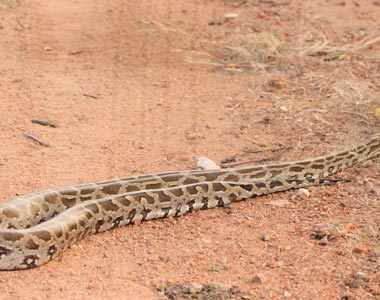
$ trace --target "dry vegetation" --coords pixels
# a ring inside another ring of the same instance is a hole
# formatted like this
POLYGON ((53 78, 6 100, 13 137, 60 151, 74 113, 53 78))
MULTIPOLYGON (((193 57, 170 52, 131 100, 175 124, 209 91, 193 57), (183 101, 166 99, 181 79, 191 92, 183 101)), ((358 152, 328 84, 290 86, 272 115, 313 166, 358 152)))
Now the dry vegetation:
MULTIPOLYGON (((20 194, 48 187, 160 171, 192 168, 196 156, 206 155, 218 160, 230 156, 240 162, 247 161, 257 163, 290 160, 317 155, 352 145, 380 130, 380 1, 281 1, 269 0, 143 1, 128 5, 126 1, 104 2, 69 2, 63 17, 42 1, 23 2, 0 0, 0 13, 9 12, 0 23, 0 42, 6 42, 10 50, 0 52, 4 64, 0 86, 4 106, 0 125, 5 143, 0 156, 4 200, 20 194), (29 121, 36 116, 57 121, 57 128, 41 128, 29 121), (52 143, 52 147, 41 147, 25 137, 25 131, 52 143), (65 17, 79 16, 71 28, 65 17), (82 99, 88 91, 98 96, 82 99)), ((235 204, 230 207, 120 229, 101 235, 92 236, 74 247, 59 259, 31 272, 7 274, 0 278, 0 288, 11 299, 22 299, 30 294, 31 299, 102 299, 106 296, 116 300, 126 293, 142 298, 142 292, 163 299, 325 299, 356 300, 380 299, 380 174, 379 161, 365 163, 340 175, 351 182, 331 186, 310 188, 311 198, 301 199, 292 191, 235 204), (194 282, 202 286, 198 292, 190 295, 189 284, 194 282), (33 289, 20 290, 19 285, 33 289)))

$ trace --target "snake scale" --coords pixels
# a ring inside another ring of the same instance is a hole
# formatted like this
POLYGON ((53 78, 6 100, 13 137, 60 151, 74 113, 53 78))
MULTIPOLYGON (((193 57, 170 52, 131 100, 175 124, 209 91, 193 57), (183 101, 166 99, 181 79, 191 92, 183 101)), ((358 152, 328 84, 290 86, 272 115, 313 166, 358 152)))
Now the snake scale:
POLYGON ((380 155, 380 135, 374 135, 365 142, 351 148, 316 158, 283 163, 226 169, 195 171, 183 171, 139 176, 102 182, 79 185, 41 191, 17 198, 0 206, 0 270, 9 270, 28 269, 45 264, 56 257, 75 242, 89 235, 136 222, 185 214, 194 210, 206 209, 226 205, 232 202, 270 193, 321 184, 328 182, 326 178, 360 162, 380 155))

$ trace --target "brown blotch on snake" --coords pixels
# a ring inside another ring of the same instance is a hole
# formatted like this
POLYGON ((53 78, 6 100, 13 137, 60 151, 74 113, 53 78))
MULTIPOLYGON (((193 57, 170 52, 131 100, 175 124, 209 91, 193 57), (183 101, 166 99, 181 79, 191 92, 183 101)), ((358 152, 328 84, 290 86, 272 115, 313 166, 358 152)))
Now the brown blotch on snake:
POLYGON ((107 185, 102 188, 102 192, 107 195, 111 195, 118 194, 120 190, 122 187, 122 185, 118 183, 115 183, 107 185))
POLYGON ((283 186, 283 182, 278 180, 272 180, 270 183, 269 187, 272 189, 276 187, 280 187, 283 186))
POLYGON ((304 169, 305 168, 297 165, 294 166, 290 167, 289 170, 291 172, 302 172, 304 169))
POLYGON ((266 188, 266 183, 264 182, 256 182, 256 187, 259 189, 266 188))
POLYGON ((35 243, 33 240, 34 239, 29 239, 25 242, 25 246, 27 249, 34 250, 35 250, 39 249, 40 245, 35 243))
POLYGON ((62 197, 62 199, 61 200, 63 205, 67 208, 69 208, 73 206, 77 203, 77 200, 74 198, 62 197))
POLYGON ((261 172, 254 174, 248 176, 248 178, 253 179, 257 179, 265 177, 265 176, 267 173, 268 172, 264 171, 262 172, 261 172))
POLYGON ((119 206, 118 206, 112 202, 111 198, 109 201, 103 201, 99 202, 99 204, 103 209, 103 210, 112 212, 113 211, 117 211, 119 210, 119 206))

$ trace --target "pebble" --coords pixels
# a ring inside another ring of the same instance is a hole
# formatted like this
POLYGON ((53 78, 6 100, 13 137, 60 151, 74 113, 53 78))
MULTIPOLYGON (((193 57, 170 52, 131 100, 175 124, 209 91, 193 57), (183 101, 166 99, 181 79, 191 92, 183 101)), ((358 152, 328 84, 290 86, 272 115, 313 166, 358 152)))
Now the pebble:
POLYGON ((265 263, 265 266, 271 268, 272 268, 272 269, 277 267, 277 264, 275 260, 270 260, 269 262, 265 263))
POLYGON ((280 268, 284 266, 284 262, 282 261, 278 261, 277 263, 277 267, 281 267, 280 268))
POLYGON ((228 13, 226 14, 225 14, 224 18, 226 19, 224 20, 229 20, 237 18, 239 15, 240 14, 234 13, 228 13))
POLYGON ((369 277, 366 273, 358 271, 353 275, 354 279, 349 279, 345 280, 345 284, 351 287, 352 288, 358 288, 366 286, 369 281, 369 277))
POLYGON ((370 281, 369 280, 369 276, 366 273, 358 271, 358 272, 355 273, 354 276, 355 279, 360 279, 366 282, 370 281))
POLYGON ((267 281, 267 279, 264 274, 260 273, 256 273, 253 277, 251 281, 252 281, 252 283, 262 284, 263 283, 267 281))
POLYGON ((306 199, 310 197, 310 191, 304 188, 300 188, 299 190, 298 188, 296 195, 301 198, 304 199, 306 199))
POLYGON ((284 292, 284 297, 287 298, 293 297, 292 296, 292 294, 287 291, 284 292))
POLYGON ((229 284, 219 283, 217 283, 213 284, 218 288, 223 291, 230 291, 233 287, 233 286, 229 284))
POLYGON ((269 241, 274 239, 274 234, 270 232, 266 232, 262 234, 260 238, 263 241, 269 241))
POLYGON ((94 284, 89 284, 87 287, 88 290, 93 291, 97 290, 98 288, 98 286, 94 284))
POLYGON ((196 167, 199 170, 211 170, 220 169, 220 165, 219 167, 215 162, 210 159, 206 157, 199 157, 197 162, 196 167))
POLYGON ((190 283, 188 287, 190 295, 191 294, 195 294, 201 292, 203 288, 203 285, 198 283, 190 283))
POLYGON ((241 292, 240 288, 237 286, 232 286, 232 288, 230 290, 231 294, 237 294, 241 292))
POLYGON ((322 246, 326 246, 328 244, 328 240, 327 235, 325 236, 321 239, 318 241, 318 245, 322 246))
POLYGON ((228 156, 222 159, 221 162, 223 164, 234 162, 236 162, 236 157, 233 155, 229 156, 228 156))
POLYGON ((218 258, 218 261, 224 269, 227 269, 228 267, 228 260, 224 258, 220 258, 219 260, 218 258))
POLYGON ((186 139, 192 141, 192 140, 205 139, 205 136, 203 134, 199 133, 189 133, 186 135, 186 139))
POLYGON ((212 242, 212 241, 208 239, 203 238, 201 239, 202 243, 209 244, 213 243, 212 242))
POLYGON ((364 280, 360 279, 355 279, 348 285, 352 288, 358 288, 362 287, 366 285, 366 282, 364 280))
POLYGON ((321 242, 323 243, 320 245, 324 245, 324 243, 335 238, 336 234, 333 232, 323 228, 319 229, 317 229, 310 234, 310 238, 318 240, 326 240, 321 242))
POLYGON ((352 249, 353 253, 360 254, 365 254, 370 252, 370 250, 367 246, 362 244, 357 244, 359 245, 354 246, 353 251, 352 249))
POLYGON ((349 293, 345 293, 340 296, 340 300, 352 300, 353 298, 349 293))

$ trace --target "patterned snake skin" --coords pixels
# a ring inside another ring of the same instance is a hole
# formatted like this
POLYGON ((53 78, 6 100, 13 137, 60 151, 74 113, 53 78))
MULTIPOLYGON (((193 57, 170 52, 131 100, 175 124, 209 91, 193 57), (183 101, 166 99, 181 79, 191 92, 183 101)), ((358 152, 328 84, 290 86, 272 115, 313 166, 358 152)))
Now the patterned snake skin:
POLYGON ((15 270, 32 268, 46 263, 56 257, 75 242, 91 234, 140 221, 181 215, 196 210, 226 205, 232 202, 270 193, 296 188, 322 184, 330 181, 326 177, 341 171, 362 161, 376 157, 380 154, 380 135, 375 135, 364 143, 343 151, 312 159, 249 167, 200 171, 187 171, 148 175, 54 189, 38 192, 14 199, 0 206, 0 270, 15 270))

